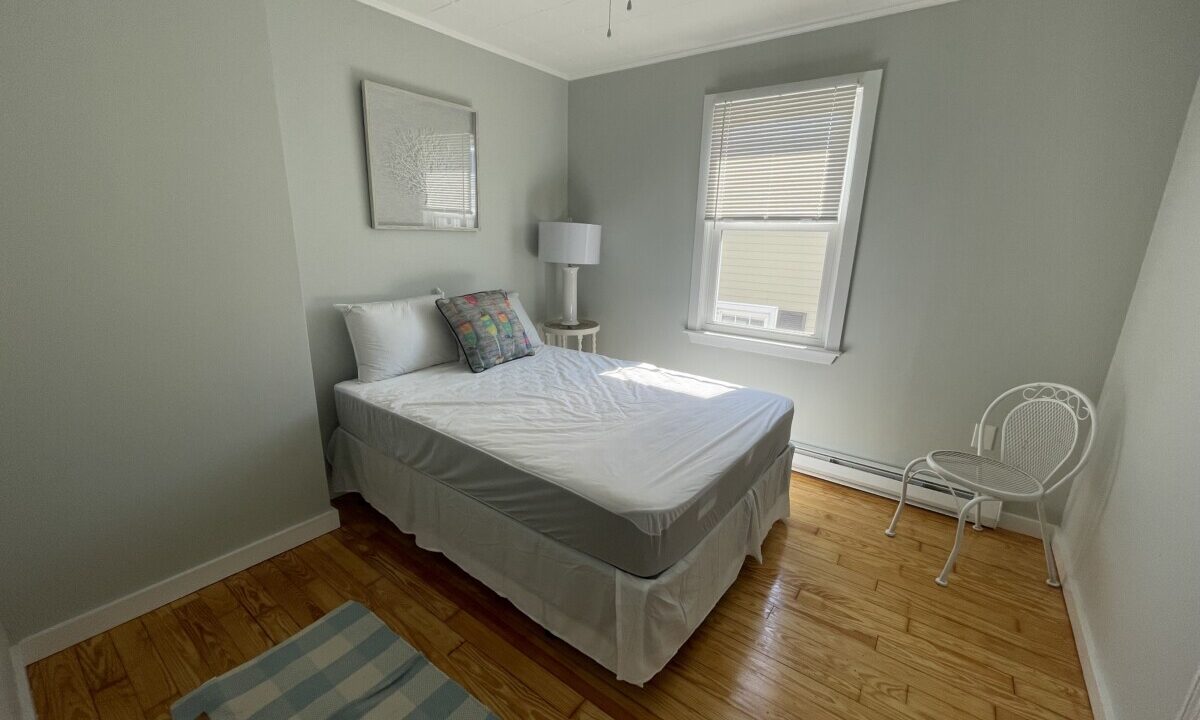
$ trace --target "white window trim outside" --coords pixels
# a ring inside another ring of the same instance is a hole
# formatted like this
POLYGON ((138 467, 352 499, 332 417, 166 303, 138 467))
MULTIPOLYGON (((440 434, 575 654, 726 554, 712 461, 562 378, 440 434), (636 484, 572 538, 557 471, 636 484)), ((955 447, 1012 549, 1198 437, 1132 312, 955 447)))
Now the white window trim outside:
POLYGON ((767 87, 705 95, 690 303, 686 335, 693 342, 829 364, 840 354, 845 317, 876 115, 882 69, 767 87), (763 223, 716 221, 711 226, 705 219, 713 110, 717 102, 795 92, 854 83, 860 86, 859 106, 851 126, 851 141, 839 214, 840 222, 795 222, 763 223), (741 226, 761 229, 790 228, 830 232, 826 254, 820 313, 815 319, 816 333, 807 336, 795 333, 773 332, 712 323, 720 259, 720 229, 741 226))

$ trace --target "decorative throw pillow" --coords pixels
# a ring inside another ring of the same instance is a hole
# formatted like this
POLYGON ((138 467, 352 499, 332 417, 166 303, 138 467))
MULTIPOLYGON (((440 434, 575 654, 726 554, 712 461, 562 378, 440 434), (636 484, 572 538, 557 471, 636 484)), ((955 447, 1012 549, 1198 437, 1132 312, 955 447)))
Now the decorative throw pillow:
POLYGON ((438 300, 436 304, 455 336, 472 371, 478 373, 505 362, 532 354, 533 350, 523 324, 510 304, 506 291, 494 290, 438 300))
MULTIPOLYGON (((533 322, 521 302, 518 292, 506 291, 509 303, 516 315, 523 325, 532 353, 536 353, 544 344, 537 330, 537 324, 533 322)), ((457 362, 466 363, 466 357, 461 347, 457 347, 457 362)))

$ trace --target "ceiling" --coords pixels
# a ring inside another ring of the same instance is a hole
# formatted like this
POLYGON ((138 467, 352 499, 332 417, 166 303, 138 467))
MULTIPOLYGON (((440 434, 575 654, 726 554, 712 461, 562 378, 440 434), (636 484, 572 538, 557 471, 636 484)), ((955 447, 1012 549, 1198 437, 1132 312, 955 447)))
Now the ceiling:
POLYGON ((359 0, 364 3, 512 59, 570 80, 726 47, 734 46, 947 2, 952 0, 633 0, 633 11, 626 11, 626 0, 612 0, 612 38, 606 37, 610 0, 359 0))

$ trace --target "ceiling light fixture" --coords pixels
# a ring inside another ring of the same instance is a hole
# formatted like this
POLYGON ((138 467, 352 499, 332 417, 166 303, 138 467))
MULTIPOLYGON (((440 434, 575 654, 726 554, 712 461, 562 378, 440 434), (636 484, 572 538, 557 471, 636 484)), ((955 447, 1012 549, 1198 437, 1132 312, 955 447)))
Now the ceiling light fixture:
MULTIPOLYGON (((612 0, 609 0, 608 5, 608 20, 607 37, 612 38, 612 0)), ((627 0, 626 11, 632 11, 632 0, 627 0)))

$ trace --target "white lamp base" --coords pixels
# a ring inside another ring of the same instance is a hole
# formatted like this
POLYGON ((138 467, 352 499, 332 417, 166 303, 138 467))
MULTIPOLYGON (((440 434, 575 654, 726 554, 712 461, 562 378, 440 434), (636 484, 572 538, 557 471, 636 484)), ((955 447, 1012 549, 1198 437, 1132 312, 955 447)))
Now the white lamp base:
POLYGON ((562 270, 563 312, 563 316, 560 323, 566 326, 573 326, 578 325, 577 310, 577 282, 578 266, 568 264, 564 264, 562 270))

